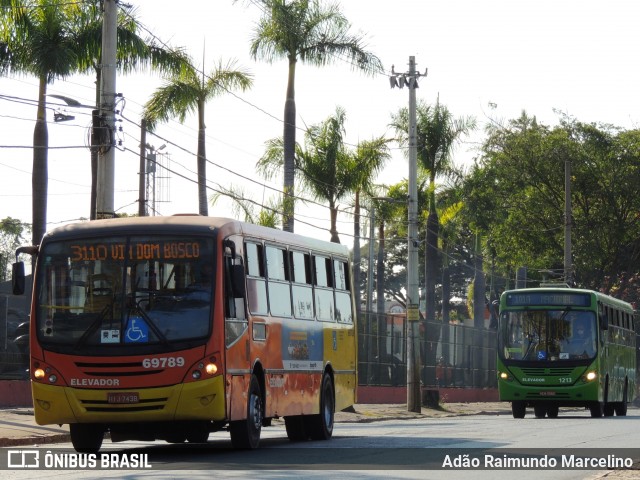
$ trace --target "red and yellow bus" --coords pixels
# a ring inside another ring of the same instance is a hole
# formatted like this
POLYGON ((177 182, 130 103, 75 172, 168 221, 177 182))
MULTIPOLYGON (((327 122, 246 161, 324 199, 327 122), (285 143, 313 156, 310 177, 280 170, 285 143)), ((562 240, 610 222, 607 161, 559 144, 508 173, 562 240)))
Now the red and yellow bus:
MULTIPOLYGON (((355 404, 357 382, 356 319, 348 249, 343 246, 229 219, 195 216, 174 216, 100 220, 63 226, 46 234, 39 246, 18 248, 18 253, 30 253, 36 256, 30 332, 31 378, 35 417, 38 424, 69 424, 73 447, 80 452, 98 452, 107 431, 112 441, 161 439, 171 442, 205 442, 211 432, 227 428, 235 448, 257 448, 263 426, 270 426, 272 418, 283 418, 290 440, 329 439, 333 433, 334 412, 355 404)), ((14 290, 24 283, 24 263, 14 265, 14 290)))

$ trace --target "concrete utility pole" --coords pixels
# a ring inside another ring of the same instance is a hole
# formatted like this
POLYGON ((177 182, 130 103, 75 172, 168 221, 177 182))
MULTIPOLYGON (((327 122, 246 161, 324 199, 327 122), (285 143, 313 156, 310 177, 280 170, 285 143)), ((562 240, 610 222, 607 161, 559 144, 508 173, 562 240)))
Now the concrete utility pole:
POLYGON ((115 109, 116 87, 116 60, 117 38, 117 7, 116 0, 103 0, 102 56, 99 112, 103 134, 101 135, 102 143, 99 150, 96 210, 96 219, 115 217, 114 204, 115 151, 115 109))
POLYGON ((572 244, 571 240, 572 218, 571 187, 571 163, 568 157, 565 161, 565 218, 564 241, 564 273, 565 281, 569 286, 573 286, 572 244))
POLYGON ((143 117, 141 121, 141 135, 140 146, 139 169, 139 183, 138 216, 141 217, 146 216, 146 143, 146 134, 147 130, 146 121, 143 117))
POLYGON ((417 79, 422 75, 415 70, 415 56, 409 56, 409 72, 405 74, 396 74, 392 67, 391 88, 397 86, 401 88, 406 85, 409 90, 409 172, 408 239, 407 280, 407 403, 407 410, 413 412, 421 412, 420 365, 420 349, 418 325, 419 317, 418 255, 417 188, 417 132, 416 109, 416 97, 415 90, 418 86, 417 79))

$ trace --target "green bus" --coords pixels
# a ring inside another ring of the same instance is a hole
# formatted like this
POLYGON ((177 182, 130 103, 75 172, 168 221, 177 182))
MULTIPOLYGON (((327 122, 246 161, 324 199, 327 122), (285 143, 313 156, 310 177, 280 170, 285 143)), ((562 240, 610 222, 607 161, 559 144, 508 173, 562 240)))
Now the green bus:
POLYGON ((498 352, 497 367, 499 400, 511 402, 513 418, 524 418, 528 407, 532 407, 537 418, 556 418, 560 407, 584 407, 589 409, 592 417, 613 416, 626 416, 627 404, 636 398, 636 335, 634 325, 634 309, 630 304, 601 293, 589 290, 557 287, 540 287, 505 291, 501 296, 498 335, 498 352))

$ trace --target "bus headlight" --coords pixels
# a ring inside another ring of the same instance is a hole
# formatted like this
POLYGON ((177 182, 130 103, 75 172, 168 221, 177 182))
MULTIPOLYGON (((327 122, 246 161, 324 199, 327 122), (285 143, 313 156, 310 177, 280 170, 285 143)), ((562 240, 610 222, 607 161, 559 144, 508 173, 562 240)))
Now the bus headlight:
POLYGON ((34 370, 34 378, 40 380, 44 379, 45 375, 45 371, 41 368, 38 368, 34 370))
POLYGON ((499 377, 501 380, 510 381, 512 380, 512 377, 506 372, 500 372, 499 375, 499 377))
POLYGON ((582 376, 583 381, 586 382, 590 382, 596 379, 597 377, 598 376, 596 371, 590 371, 586 373, 586 374, 582 376))
POLYGON ((205 368, 206 373, 210 375, 213 375, 217 373, 218 369, 217 365, 214 363, 208 363, 205 368))

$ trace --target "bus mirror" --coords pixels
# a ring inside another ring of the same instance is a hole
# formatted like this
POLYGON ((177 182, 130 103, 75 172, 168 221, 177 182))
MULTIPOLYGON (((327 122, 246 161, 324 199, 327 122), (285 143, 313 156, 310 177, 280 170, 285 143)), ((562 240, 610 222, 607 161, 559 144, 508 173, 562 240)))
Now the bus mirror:
POLYGON ((232 266, 232 285, 235 298, 245 298, 245 293, 244 268, 242 264, 238 265, 237 264, 232 266))
POLYGON ((25 273, 24 262, 16 262, 12 264, 12 290, 14 295, 23 295, 25 290, 25 273))

